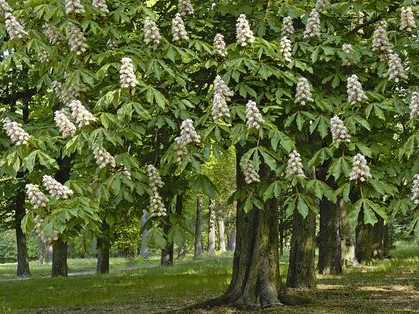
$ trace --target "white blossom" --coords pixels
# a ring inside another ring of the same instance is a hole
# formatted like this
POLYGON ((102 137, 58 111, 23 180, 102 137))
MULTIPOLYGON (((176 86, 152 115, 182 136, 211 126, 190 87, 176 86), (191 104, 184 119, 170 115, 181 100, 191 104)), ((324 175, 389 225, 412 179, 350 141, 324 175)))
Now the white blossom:
POLYGON ((191 0, 179 0, 178 7, 178 11, 182 16, 189 15, 193 15, 194 11, 193 7, 190 1, 191 0))
POLYGON ((24 27, 20 24, 12 13, 6 11, 5 16, 5 23, 6 29, 11 39, 19 38, 23 38, 24 36, 28 34, 24 29, 24 27))
POLYGON ((50 55, 49 52, 44 49, 43 48, 39 54, 38 53, 38 58, 40 63, 48 63, 49 59, 50 59, 50 55))
POLYGON ((407 78, 404 67, 403 66, 400 58, 398 54, 394 52, 389 54, 388 65, 389 66, 388 75, 389 79, 394 81, 398 83, 400 79, 407 78))
POLYGON ((166 216, 167 216, 167 211, 164 204, 163 203, 160 194, 156 191, 154 191, 152 196, 150 198, 150 207, 152 214, 159 217, 166 216))
POLYGON ((291 41, 285 36, 281 38, 280 43, 280 53, 286 62, 291 62, 292 60, 292 50, 291 41))
POLYGON ((104 13, 109 13, 109 10, 107 4, 105 0, 93 0, 92 3, 93 6, 99 9, 104 13))
POLYGON ((43 192, 42 193, 37 185, 30 184, 26 184, 26 193, 29 201, 33 206, 35 209, 44 207, 48 204, 48 199, 43 192))
POLYGON ((310 90, 310 86, 308 81, 305 77, 300 77, 299 81, 298 81, 296 89, 295 102, 304 105, 308 102, 313 102, 312 94, 310 90))
POLYGON ((364 182, 368 179, 372 177, 370 173, 370 169, 365 158, 362 154, 358 154, 353 157, 352 162, 352 169, 350 173, 350 177, 349 180, 352 181, 357 181, 364 182))
POLYGON ((180 129, 181 129, 181 133, 179 139, 177 142, 183 145, 186 145, 194 143, 200 143, 201 139, 201 137, 197 134, 193 124, 193 121, 191 119, 187 119, 182 121, 180 129))
POLYGON ((236 24, 236 39, 238 44, 243 47, 254 42, 255 38, 253 32, 250 28, 249 24, 245 15, 241 14, 238 18, 236 24))
POLYGON ((260 182, 260 177, 256 170, 254 169, 253 164, 249 161, 245 164, 243 172, 246 184, 250 184, 254 182, 260 182))
POLYGON ((257 107, 256 102, 249 100, 247 104, 246 105, 246 119, 247 125, 249 129, 254 128, 259 129, 261 124, 265 121, 264 120, 258 108, 257 107))
POLYGON ((342 45, 342 50, 347 54, 351 54, 353 52, 353 48, 351 44, 346 43, 342 45))
POLYGON ((187 149, 185 144, 182 142, 182 138, 180 136, 175 138, 174 150, 175 152, 175 161, 177 164, 181 164, 183 160, 183 159, 187 153, 187 149))
POLYGON ((309 17, 305 28, 303 37, 305 38, 320 37, 320 18, 318 13, 314 8, 311 12, 309 17))
POLYGON ((9 12, 12 12, 12 10, 8 3, 4 0, 0 0, 0 14, 3 15, 4 15, 9 12))
POLYGON ((411 99, 411 101, 409 107, 411 111, 410 113, 410 117, 411 119, 415 119, 419 118, 419 92, 413 92, 411 99))
POLYGON ((84 6, 81 4, 80 0, 66 0, 65 12, 68 14, 74 13, 77 14, 84 14, 85 12, 84 6))
POLYGON ((343 122, 338 116, 334 116, 330 121, 331 127, 332 139, 335 143, 335 141, 339 141, 350 142, 350 135, 346 127, 343 122))
POLYGON ((378 25, 374 31, 373 35, 372 48, 373 51, 377 51, 384 56, 390 53, 392 46, 388 38, 387 33, 387 25, 384 21, 378 25))
POLYGON ((226 98, 227 102, 234 94, 234 93, 227 85, 222 78, 218 75, 217 75, 213 83, 214 85, 214 93, 217 94, 221 95, 226 98))
POLYGON ((416 24, 414 15, 411 7, 402 7, 401 10, 400 26, 400 30, 405 30, 410 33, 411 32, 415 29, 416 29, 416 24))
POLYGON ((88 45, 85 37, 83 33, 75 24, 71 23, 69 23, 67 27, 67 36, 68 42, 70 46, 70 50, 74 52, 78 55, 80 55, 87 51, 88 45))
POLYGON ((63 185, 59 182, 50 176, 48 175, 44 175, 42 181, 44 186, 51 196, 56 199, 66 199, 71 196, 72 196, 74 192, 69 188, 67 186, 63 185))
POLYGON ((79 100, 72 100, 68 105, 71 111, 71 115, 74 120, 79 128, 89 125, 92 122, 96 121, 96 118, 83 106, 79 100))
POLYGON ((54 25, 50 24, 46 24, 43 28, 44 29, 44 33, 51 45, 54 45, 60 41, 61 41, 62 38, 59 31, 54 25))
POLYGON ((54 92, 62 104, 67 105, 71 102, 73 96, 70 92, 70 91, 63 87, 62 83, 61 83, 57 81, 53 81, 51 85, 52 89, 53 87, 54 92))
POLYGON ((216 120, 221 119, 225 117, 230 117, 230 114, 226 99, 223 95, 216 93, 215 93, 213 98, 212 105, 212 115, 214 120, 216 120))
POLYGON ((104 148, 100 146, 94 144, 93 149, 93 155, 97 164, 100 168, 104 168, 108 165, 109 165, 113 168, 117 167, 116 166, 116 162, 114 157, 104 148))
POLYGON ((128 88, 132 87, 133 88, 139 83, 135 75, 133 63, 131 58, 127 57, 123 57, 121 60, 120 75, 120 82, 121 88, 128 88))
POLYGON ((18 123, 14 121, 13 121, 6 117, 6 118, 3 119, 3 129, 4 129, 11 140, 11 141, 17 145, 26 145, 30 137, 28 133, 20 126, 22 125, 18 123))
POLYGON ((330 0, 317 0, 317 1, 315 9, 319 11, 320 10, 324 8, 327 8, 330 4, 330 0))
POLYGON ((357 76, 357 75, 353 74, 355 75, 350 76, 347 81, 347 86, 348 102, 352 105, 359 103, 363 102, 362 101, 367 99, 367 97, 357 76))
POLYGON ((214 39, 213 44, 213 54, 221 57, 225 57, 227 56, 227 52, 226 45, 224 40, 224 36, 221 34, 217 33, 214 39))
POLYGON ((172 36, 173 36, 172 40, 174 41, 185 40, 189 40, 188 34, 185 27, 184 23, 180 14, 178 12, 173 19, 172 22, 172 36))
POLYGON ((414 178, 413 179, 413 183, 411 193, 411 200, 412 200, 414 204, 419 204, 419 174, 415 174, 414 178))
POLYGON ((293 22, 291 17, 287 16, 283 18, 283 21, 281 29, 281 37, 288 37, 293 34, 295 30, 293 26, 293 22))
POLYGON ((54 112, 54 119, 55 123, 59 129, 59 131, 64 138, 68 138, 74 136, 77 130, 76 126, 72 123, 63 110, 58 110, 54 112))
POLYGON ((149 164, 148 166, 147 164, 147 173, 148 175, 150 188, 154 191, 152 192, 157 192, 158 188, 162 188, 164 186, 164 182, 162 180, 160 175, 158 171, 153 165, 149 164))
POLYGON ((146 43, 150 43, 159 44, 161 38, 159 30, 156 24, 150 17, 146 17, 144 24, 144 40, 146 43))
POLYGON ((303 169, 303 166, 300 154, 295 150, 294 150, 289 154, 289 158, 287 163, 286 172, 286 176, 287 178, 300 177, 304 178, 305 176, 303 169))

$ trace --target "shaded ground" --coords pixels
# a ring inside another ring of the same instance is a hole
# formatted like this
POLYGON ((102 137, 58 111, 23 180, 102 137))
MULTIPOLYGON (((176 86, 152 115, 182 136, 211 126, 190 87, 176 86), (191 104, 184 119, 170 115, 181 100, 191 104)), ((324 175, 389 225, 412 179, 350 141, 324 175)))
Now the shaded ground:
MULTIPOLYGON (((154 261, 146 265, 139 263, 131 263, 128 269, 123 270, 127 265, 121 262, 116 267, 118 271, 108 276, 84 275, 72 276, 68 278, 33 278, 28 280, 0 281, 0 313, 16 312, 29 313, 152 313, 255 313, 255 311, 240 311, 233 308, 223 307, 207 309, 187 310, 188 306, 219 296, 227 288, 231 274, 231 256, 182 261, 170 268, 153 267, 154 261)), ((408 257, 398 257, 396 253, 394 258, 376 262, 372 265, 348 269, 343 276, 319 276, 317 289, 313 291, 291 291, 289 293, 307 297, 312 302, 306 306, 286 306, 260 311, 266 313, 392 313, 419 313, 419 247, 408 257)), ((283 263, 281 277, 285 278, 285 263, 283 263)), ((88 271, 79 266, 77 271, 88 271)), ((38 275, 46 275, 40 271, 38 275)), ((0 264, 0 277, 2 273, 0 264)))

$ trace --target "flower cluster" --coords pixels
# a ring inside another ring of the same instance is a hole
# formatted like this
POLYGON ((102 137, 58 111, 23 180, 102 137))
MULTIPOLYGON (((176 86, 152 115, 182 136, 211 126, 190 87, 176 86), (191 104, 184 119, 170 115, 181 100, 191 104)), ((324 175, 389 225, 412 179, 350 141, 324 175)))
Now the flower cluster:
POLYGON ((352 162, 352 169, 350 173, 350 176, 349 180, 352 181, 356 181, 365 182, 367 179, 372 177, 370 173, 370 169, 364 156, 363 155, 358 153, 358 154, 353 157, 352 162))
POLYGON ((153 214, 159 217, 163 216, 167 216, 167 211, 164 204, 163 205, 162 199, 159 193, 156 190, 150 198, 150 208, 153 214))
POLYGON ((6 118, 3 119, 3 129, 4 129, 11 140, 11 141, 17 145, 23 145, 27 144, 28 141, 30 136, 29 135, 21 126, 20 124, 14 121, 13 121, 6 117, 6 118))
POLYGON ((226 98, 228 101, 234 94, 234 92, 229 89, 229 88, 219 75, 217 75, 213 83, 214 85, 214 92, 215 94, 219 94, 226 98))
POLYGON ((178 11, 182 16, 189 15, 193 15, 194 11, 193 7, 190 1, 191 0, 179 0, 178 7, 178 11))
POLYGON ((132 62, 131 58, 127 57, 123 57, 121 60, 120 75, 120 82, 121 88, 128 88, 132 87, 133 88, 139 83, 135 75, 134 70, 133 62, 132 62))
POLYGON ((58 110, 54 112, 54 119, 55 123, 59 129, 59 131, 64 138, 68 138, 74 136, 77 130, 76 126, 73 124, 67 116, 66 112, 62 110, 58 110))
POLYGON ((238 44, 243 47, 254 42, 255 38, 253 32, 250 28, 249 24, 245 15, 241 14, 238 18, 236 24, 236 39, 238 44))
POLYGON ((15 16, 11 13, 6 11, 5 16, 5 25, 8 33, 11 39, 19 38, 23 38, 27 33, 24 29, 24 28, 17 20, 15 16))
POLYGON ((175 154, 175 162, 178 164, 180 164, 187 153, 187 149, 185 144, 183 144, 181 137, 176 137, 175 140, 174 148, 175 154))
POLYGON ((0 13, 1 15, 5 15, 8 12, 12 12, 12 10, 8 3, 4 0, 0 0, 0 13))
POLYGON ((351 44, 346 43, 342 45, 342 49, 344 53, 349 54, 351 54, 353 52, 353 48, 351 44))
POLYGON ((100 146, 94 144, 93 149, 93 155, 99 168, 104 168, 108 165, 109 165, 113 168, 117 167, 116 166, 116 162, 114 157, 104 148, 100 146))
POLYGON ((388 64, 389 67, 388 74, 389 79, 395 81, 395 82, 399 82, 399 80, 403 78, 407 78, 404 67, 403 66, 400 58, 398 54, 394 52, 395 53, 391 53, 387 56, 389 57, 388 64))
POLYGON ((259 129, 261 124, 265 121, 264 120, 259 110, 256 105, 256 102, 249 100, 247 104, 246 105, 246 115, 247 125, 249 129, 254 128, 259 129))
POLYGON ((293 34, 295 30, 293 26, 293 22, 291 17, 287 16, 283 18, 283 21, 281 29, 281 37, 288 37, 293 34))
POLYGON ((46 24, 45 26, 44 24, 44 33, 51 45, 55 45, 57 43, 62 39, 59 31, 55 26, 50 24, 46 24))
POLYGON ((71 115, 74 120, 79 128, 89 125, 92 122, 96 121, 96 118, 83 106, 79 100, 72 100, 68 105, 71 111, 71 115))
POLYGON ((161 178, 158 172, 158 171, 153 165, 149 164, 148 166, 147 164, 147 172, 149 180, 149 184, 152 190, 155 192, 159 189, 157 188, 162 188, 164 185, 164 183, 161 178))
POLYGON ((49 236, 47 236, 41 228, 42 226, 43 220, 38 214, 34 219, 35 226, 34 229, 35 232, 44 243, 50 243, 53 241, 57 241, 58 239, 58 231, 54 230, 53 230, 51 235, 49 236))
POLYGON ((43 192, 41 192, 37 185, 30 184, 26 184, 26 191, 29 201, 33 206, 35 209, 39 208, 44 207, 48 204, 48 199, 43 192))
POLYGON ((400 30, 405 30, 410 33, 411 32, 416 28, 416 24, 413 12, 411 7, 403 7, 401 8, 400 25, 400 30))
POLYGON ((413 179, 412 191, 411 194, 412 194, 411 199, 412 200, 414 204, 419 204, 419 174, 415 174, 414 178, 413 179))
POLYGON ((173 41, 185 40, 189 40, 188 34, 186 30, 185 26, 180 14, 178 12, 173 19, 172 21, 172 25, 171 29, 172 31, 173 41))
POLYGON ((109 10, 107 4, 105 0, 93 0, 92 3, 93 6, 99 9, 104 13, 109 13, 109 10))
POLYGON ((332 140, 335 141, 341 141, 350 142, 350 135, 346 127, 343 122, 338 116, 334 116, 330 121, 331 126, 332 140))
POLYGON ((81 0, 66 0, 65 12, 68 14, 74 13, 77 14, 84 14, 85 12, 85 10, 83 6, 80 1, 81 0))
POLYGON ((329 6, 330 4, 330 0, 317 0, 316 6, 315 8, 316 10, 320 10, 329 6))
POLYGON ((413 119, 419 118, 419 92, 413 92, 411 100, 409 107, 411 111, 410 114, 410 118, 413 119))
POLYGON ((378 25, 374 31, 373 36, 372 46, 372 50, 380 52, 380 54, 387 55, 391 50, 392 45, 391 44, 387 35, 387 27, 386 23, 383 22, 378 25))
POLYGON ((70 46, 70 50, 74 52, 78 55, 80 55, 87 51, 88 45, 86 41, 86 39, 83 33, 77 26, 72 23, 69 23, 67 27, 67 38, 70 46))
POLYGON ((245 165, 243 171, 244 177, 246 184, 250 184, 254 182, 260 182, 260 177, 256 170, 255 170, 253 165, 249 160, 245 165))
POLYGON ((228 87, 219 75, 217 75, 214 81, 214 95, 212 105, 213 103, 212 110, 212 115, 215 120, 221 119, 225 117, 230 117, 229 109, 227 103, 234 94, 228 87))
POLYGON ((303 166, 300 154, 295 150, 294 150, 289 154, 289 158, 287 163, 286 172, 286 177, 289 178, 296 177, 300 177, 304 178, 305 176, 303 169, 303 166))
POLYGON ((50 57, 50 56, 49 52, 44 49, 42 49, 38 55, 38 58, 41 63, 47 63, 49 61, 50 57))
POLYGON ((63 87, 62 83, 61 83, 57 81, 53 81, 51 85, 52 89, 53 87, 54 92, 57 96, 61 103, 65 104, 66 105, 70 103, 72 99, 73 95, 65 88, 63 87))
POLYGON ((316 9, 313 9, 310 14, 309 18, 307 19, 307 23, 305 28, 303 37, 306 38, 319 37, 320 35, 320 19, 319 14, 316 9))
POLYGON ((181 129, 181 133, 178 142, 183 145, 186 145, 194 143, 200 143, 201 139, 201 137, 197 134, 193 124, 193 121, 191 119, 187 119, 182 121, 180 129, 181 129))
POLYGON ((312 94, 310 90, 310 86, 308 81, 305 77, 300 77, 299 81, 298 81, 296 89, 295 102, 304 105, 308 102, 313 102, 312 94))
POLYGON ((221 34, 217 33, 214 38, 213 45, 213 54, 221 57, 225 57, 227 56, 227 52, 226 45, 224 40, 224 36, 221 34))
POLYGON ((291 56, 292 58, 292 50, 291 41, 285 36, 283 36, 280 41, 280 53, 286 62, 290 62, 292 61, 291 56))
POLYGON ((144 40, 146 43, 150 43, 159 44, 160 42, 161 36, 158 28, 156 24, 150 17, 146 17, 144 24, 144 40))
POLYGON ((361 84, 358 79, 357 75, 353 74, 355 75, 350 76, 347 81, 347 86, 348 102, 352 105, 356 105, 354 104, 361 103, 364 99, 368 99, 364 92, 361 84))
POLYGON ((72 196, 74 192, 69 188, 68 187, 63 185, 49 175, 44 175, 42 181, 44 186, 52 197, 56 199, 66 199, 71 196, 72 196))

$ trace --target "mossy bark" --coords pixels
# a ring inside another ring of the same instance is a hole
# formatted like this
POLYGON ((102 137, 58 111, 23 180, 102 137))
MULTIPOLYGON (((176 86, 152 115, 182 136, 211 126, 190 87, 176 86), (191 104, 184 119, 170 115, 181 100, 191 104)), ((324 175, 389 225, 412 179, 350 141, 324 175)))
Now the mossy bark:
POLYGON ((348 206, 343 199, 338 200, 338 204, 340 211, 340 219, 341 241, 341 248, 343 265, 348 266, 352 266, 358 264, 355 255, 355 236, 353 230, 350 225, 348 215, 348 206))
POLYGON ((293 215, 293 227, 291 241, 291 247, 287 280, 286 287, 295 288, 309 288, 307 289, 315 288, 315 240, 316 218, 316 214, 312 211, 310 209, 308 214, 304 219, 298 211, 295 211, 293 215))
POLYGON ((22 220, 26 213, 24 205, 25 201, 25 191, 23 185, 17 193, 15 204, 15 226, 17 246, 17 271, 16 273, 18 277, 27 277, 32 275, 30 271, 28 255, 26 237, 21 227, 22 220))

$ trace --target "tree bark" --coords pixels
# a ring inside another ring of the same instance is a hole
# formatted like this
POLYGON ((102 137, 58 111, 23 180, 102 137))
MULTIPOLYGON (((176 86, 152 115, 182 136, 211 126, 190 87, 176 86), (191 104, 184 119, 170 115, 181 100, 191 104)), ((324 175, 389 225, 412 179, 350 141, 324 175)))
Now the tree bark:
POLYGON ((320 229, 318 241, 319 249, 319 258, 317 267, 320 274, 342 274, 341 242, 340 229, 340 218, 339 207, 327 200, 322 200, 320 203, 320 229))
POLYGON ((107 239, 103 238, 98 238, 97 241, 97 247, 98 251, 97 264, 96 270, 97 274, 108 274, 110 269, 110 243, 107 239))
MULTIPOLYGON (((149 251, 148 247, 146 243, 146 239, 148 234, 147 230, 144 230, 141 236, 142 236, 141 243, 140 251, 140 255, 144 258, 148 258, 149 252, 149 251)), ((143 225, 147 222, 148 216, 147 210, 143 210, 143 214, 141 219, 143 225)))
POLYGON ((373 255, 372 248, 372 236, 373 226, 370 224, 364 224, 364 215, 362 210, 358 217, 358 224, 356 228, 356 240, 355 255, 358 262, 365 264, 370 264, 373 255))
POLYGON ((67 243, 63 241, 60 237, 57 241, 53 241, 53 248, 52 267, 52 271, 51 276, 54 277, 67 277, 68 275, 67 254, 67 243))
MULTIPOLYGON (((161 265, 164 266, 169 266, 173 265, 174 245, 173 241, 169 239, 168 239, 166 247, 162 249, 161 254, 161 265)), ((183 210, 183 195, 177 195, 176 198, 176 205, 175 212, 177 215, 181 215, 183 210)), ((166 236, 170 233, 171 228, 170 224, 166 223, 163 227, 163 232, 166 236)))
POLYGON ((310 210, 305 220, 297 210, 293 213, 293 225, 291 241, 291 247, 287 283, 287 287, 296 288, 306 288, 311 289, 315 287, 315 240, 316 218, 316 214, 310 210))
POLYGON ((220 214, 218 219, 219 241, 219 250, 222 252, 226 252, 226 248, 225 233, 225 226, 223 217, 220 214))
POLYGON ((355 256, 355 244, 353 232, 353 229, 351 229, 348 216, 348 205, 343 201, 345 200, 341 199, 337 202, 340 209, 340 221, 341 239, 341 243, 342 261, 345 266, 352 266, 358 264, 355 256))
POLYGON ((27 249, 26 236, 21 228, 21 224, 22 220, 26 213, 24 203, 25 205, 25 198, 26 194, 25 189, 22 185, 17 193, 15 205, 15 226, 17 245, 17 273, 16 273, 18 277, 27 277, 31 275, 29 264, 28 253, 27 249))
POLYGON ((210 256, 215 255, 215 223, 216 219, 215 210, 215 201, 211 199, 209 206, 208 235, 208 247, 207 251, 210 256))
POLYGON ((227 250, 230 251, 234 252, 236 247, 236 233, 235 229, 229 229, 229 231, 227 235, 227 250))
POLYGON ((194 253, 194 257, 198 257, 202 255, 203 248, 202 237, 202 206, 203 208, 202 200, 202 196, 198 195, 197 199, 196 210, 196 215, 195 234, 194 253))
POLYGON ((373 258, 382 259, 386 256, 385 249, 385 240, 386 234, 385 236, 386 229, 385 224, 386 226, 384 219, 381 217, 377 216, 378 220, 376 224, 373 226, 372 233, 372 256, 373 258))

